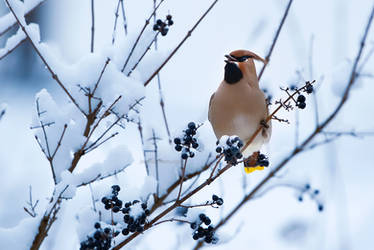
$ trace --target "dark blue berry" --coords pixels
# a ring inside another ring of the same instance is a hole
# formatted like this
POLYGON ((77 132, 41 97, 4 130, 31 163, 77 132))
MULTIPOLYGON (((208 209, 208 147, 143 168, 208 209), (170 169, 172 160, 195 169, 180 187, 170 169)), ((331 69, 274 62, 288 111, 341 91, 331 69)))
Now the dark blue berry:
POLYGON ((298 103, 297 106, 298 108, 303 109, 306 107, 306 103, 298 103))
POLYGON ((216 204, 220 206, 223 205, 224 202, 222 198, 219 198, 216 202, 216 204))
POLYGON ((180 152, 182 150, 182 146, 180 145, 176 145, 175 148, 176 151, 180 152))
POLYGON ((96 231, 94 234, 94 238, 97 240, 99 240, 101 238, 101 234, 100 231, 96 231))
POLYGON ((147 208, 147 204, 143 203, 142 202, 141 207, 145 210, 147 208))
POLYGON ((191 229, 195 229, 197 225, 195 222, 190 224, 191 229))
POLYGON ((305 96, 303 95, 299 95, 297 99, 297 102, 304 103, 306 100, 305 96))
POLYGON ((314 191, 314 195, 318 195, 320 191, 317 189, 315 190, 314 191))
POLYGON ((313 85, 309 84, 305 87, 307 88, 305 89, 308 94, 311 94, 313 91, 313 85))
POLYGON ((298 199, 299 202, 302 202, 303 201, 303 197, 301 196, 299 196, 298 199))
POLYGON ((120 190, 120 186, 118 185, 113 185, 112 187, 113 191, 119 192, 120 190))
POLYGON ((218 196, 214 194, 213 196, 212 194, 212 200, 215 201, 216 201, 220 198, 218 196))
POLYGON ((318 204, 318 208, 319 212, 322 212, 324 210, 324 206, 322 204, 318 204))
POLYGON ((168 14, 166 17, 167 20, 172 20, 172 15, 168 14))
POLYGON ((188 128, 192 130, 195 130, 196 128, 196 124, 194 122, 190 122, 188 125, 188 128))
POLYGON ((221 148, 220 146, 216 148, 216 152, 219 153, 223 152, 222 151, 222 146, 221 148))
POLYGON ((174 143, 177 144, 181 144, 181 139, 177 137, 178 138, 174 138, 174 143))
POLYGON ((197 143, 193 143, 192 146, 194 149, 198 148, 199 144, 197 143))
POLYGON ((181 158, 185 160, 188 158, 188 154, 186 153, 182 153, 181 158))
POLYGON ((107 228, 104 229, 104 233, 107 234, 109 234, 111 231, 111 229, 107 227, 107 228))
POLYGON ((168 20, 168 25, 171 26, 174 24, 173 20, 168 20))
POLYGON ((206 225, 210 225, 211 223, 211 222, 210 218, 206 217, 204 221, 204 222, 206 225))
POLYGON ((127 235, 129 234, 129 230, 126 228, 125 227, 122 231, 122 234, 126 236, 127 235))
POLYGON ((199 217, 201 221, 204 221, 206 217, 206 215, 204 214, 199 214, 199 217))
POLYGON ((108 200, 106 197, 103 197, 101 200, 102 203, 105 204, 109 201, 108 200))
POLYGON ((159 30, 160 26, 156 24, 153 25, 153 30, 155 31, 159 30))
POLYGON ((147 216, 150 215, 150 210, 147 209, 144 211, 147 216))
POLYGON ((120 207, 116 206, 115 205, 112 209, 113 212, 116 213, 120 211, 120 207))
POLYGON ((156 23, 158 24, 156 25, 162 26, 163 25, 163 21, 160 19, 158 19, 156 23))
POLYGON ((94 226, 97 230, 98 229, 101 227, 100 223, 96 222, 94 226))
POLYGON ((308 190, 309 190, 311 186, 309 185, 311 184, 305 184, 305 189, 308 190))

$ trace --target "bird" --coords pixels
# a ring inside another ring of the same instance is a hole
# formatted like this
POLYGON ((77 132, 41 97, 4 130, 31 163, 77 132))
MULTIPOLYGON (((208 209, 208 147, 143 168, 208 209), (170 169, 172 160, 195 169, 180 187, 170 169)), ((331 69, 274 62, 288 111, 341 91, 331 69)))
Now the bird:
MULTIPOLYGON (((246 159, 259 151, 263 144, 270 140, 272 128, 271 121, 265 124, 265 120, 269 114, 268 107, 264 92, 260 89, 257 75, 254 60, 258 60, 266 64, 267 61, 251 51, 242 49, 233 51, 229 55, 225 55, 226 59, 226 64, 224 68, 224 78, 216 91, 212 95, 209 102, 208 118, 213 128, 215 134, 218 140, 224 135, 232 136, 236 134, 245 144, 260 126, 262 126, 262 130, 242 153, 246 159)), ((249 173, 257 170, 261 170, 264 168, 259 166, 251 167, 244 161, 245 172, 249 173)))

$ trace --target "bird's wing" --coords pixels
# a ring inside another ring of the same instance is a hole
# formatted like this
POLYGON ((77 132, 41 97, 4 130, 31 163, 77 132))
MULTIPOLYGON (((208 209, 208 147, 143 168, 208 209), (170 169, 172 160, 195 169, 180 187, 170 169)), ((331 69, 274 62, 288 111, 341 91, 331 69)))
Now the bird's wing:
POLYGON ((208 119, 210 121, 211 121, 210 116, 211 110, 211 106, 215 93, 213 93, 210 99, 209 104, 208 119))

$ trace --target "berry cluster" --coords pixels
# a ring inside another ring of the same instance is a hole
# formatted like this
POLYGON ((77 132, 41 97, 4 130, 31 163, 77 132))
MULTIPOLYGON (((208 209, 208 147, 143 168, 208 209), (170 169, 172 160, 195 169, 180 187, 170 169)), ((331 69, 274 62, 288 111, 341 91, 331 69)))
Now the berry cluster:
POLYGON ((144 225, 146 222, 146 218, 150 213, 150 212, 147 208, 147 204, 143 203, 142 202, 141 204, 139 200, 133 200, 135 201, 125 203, 125 205, 123 209, 122 207, 122 212, 124 215, 123 220, 124 218, 124 221, 127 225, 127 227, 122 230, 122 235, 127 235, 131 232, 132 233, 137 232, 142 233, 144 230, 144 225))
POLYGON ((191 223, 191 228, 194 230, 193 235, 193 239, 196 240, 203 238, 206 243, 213 243, 213 244, 217 243, 218 239, 214 234, 214 230, 213 226, 210 225, 211 221, 209 217, 208 218, 205 214, 201 214, 200 213, 199 218, 196 222, 191 223), (203 224, 204 224, 209 227, 204 228, 203 229, 203 224))
POLYGON ((106 227, 107 228, 102 229, 100 223, 96 222, 94 226, 96 230, 93 234, 92 236, 88 237, 86 241, 81 242, 80 250, 106 250, 110 249, 111 245, 111 241, 113 237, 115 237, 119 235, 118 231, 113 232, 110 228, 106 227))
POLYGON ((240 151, 241 147, 243 147, 243 143, 238 136, 232 136, 228 137, 226 136, 222 136, 220 140, 217 143, 216 153, 223 153, 225 157, 224 160, 228 163, 232 164, 233 165, 237 165, 238 163, 238 159, 242 158, 243 156, 240 151))
POLYGON ((165 22, 160 19, 157 20, 153 27, 154 32, 155 31, 159 31, 160 32, 162 36, 166 36, 168 32, 169 28, 168 26, 170 26, 174 24, 173 19, 172 21, 172 17, 170 14, 166 16, 166 20, 165 22))
POLYGON ((309 195, 311 199, 316 201, 317 203, 317 207, 319 212, 322 212, 324 208, 323 204, 318 200, 317 196, 319 195, 320 191, 318 189, 314 189, 314 191, 311 187, 310 184, 307 183, 301 190, 301 192, 299 196, 298 197, 298 201, 302 202, 303 201, 303 197, 304 193, 310 194, 309 195))
POLYGON ((110 209, 115 213, 119 212, 122 206, 123 202, 119 199, 118 198, 118 194, 120 190, 120 188, 118 185, 114 185, 110 188, 112 188, 112 195, 108 197, 103 197, 101 200, 104 205, 106 210, 110 210, 110 209))
POLYGON ((181 158, 185 160, 189 157, 192 158, 195 156, 194 149, 198 148, 200 146, 199 145, 196 138, 194 138, 195 135, 198 128, 194 122, 190 122, 187 129, 185 131, 184 129, 184 133, 183 137, 176 137, 174 140, 175 146, 175 150, 179 152, 181 152, 181 158))
POLYGON ((223 205, 224 201, 223 203, 223 199, 214 194, 212 196, 213 204, 217 204, 219 206, 223 205))
POLYGON ((258 153, 257 161, 256 164, 257 166, 268 167, 269 165, 268 156, 267 158, 264 154, 258 153))

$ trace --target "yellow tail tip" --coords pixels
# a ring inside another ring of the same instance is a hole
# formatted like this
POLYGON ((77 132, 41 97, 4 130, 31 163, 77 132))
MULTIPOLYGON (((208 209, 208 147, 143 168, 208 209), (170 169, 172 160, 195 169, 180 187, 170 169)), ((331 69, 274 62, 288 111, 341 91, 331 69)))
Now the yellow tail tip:
POLYGON ((249 174, 250 173, 255 172, 253 171, 259 170, 259 171, 264 169, 266 167, 260 166, 257 166, 253 167, 244 167, 245 173, 249 174))

